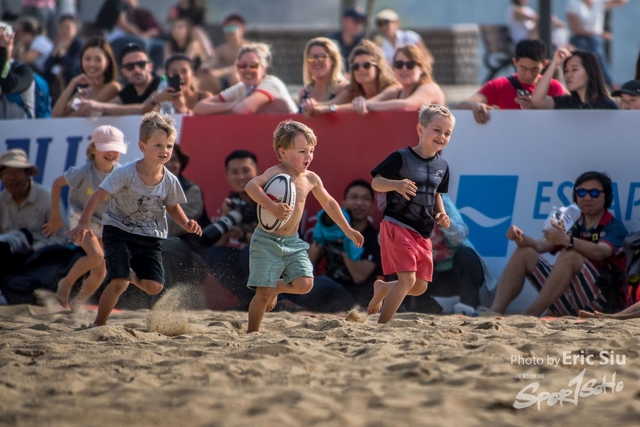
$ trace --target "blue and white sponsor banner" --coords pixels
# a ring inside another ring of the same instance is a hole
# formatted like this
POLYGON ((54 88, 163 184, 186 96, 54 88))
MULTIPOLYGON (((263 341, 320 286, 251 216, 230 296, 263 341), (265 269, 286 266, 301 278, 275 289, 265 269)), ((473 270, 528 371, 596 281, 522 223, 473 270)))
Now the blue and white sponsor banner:
MULTIPOLYGON (((450 195, 470 228, 470 239, 497 277, 516 246, 505 238, 506 229, 513 223, 533 237, 540 237, 544 220, 553 206, 563 206, 570 203, 573 181, 583 172, 590 170, 607 172, 614 181, 614 201, 610 211, 632 232, 640 230, 640 111, 491 111, 491 122, 485 125, 475 124, 470 111, 453 111, 456 117, 456 125, 449 145, 443 153, 451 168, 450 195)), ((110 124, 122 130, 130 144, 128 153, 121 157, 121 164, 141 157, 137 145, 140 116, 102 117, 96 120, 81 118, 46 120, 16 120, 0 121, 0 152, 17 147, 25 149, 41 171, 36 181, 48 186, 70 166, 84 164, 86 146, 93 131, 99 125, 110 124)), ((385 136, 381 135, 379 141, 357 141, 338 155, 357 155, 358 161, 374 167, 392 150, 384 147, 385 136), (372 144, 381 145, 372 150, 360 150, 372 144)), ((190 156, 215 156, 216 162, 220 162, 220 153, 207 152, 199 153, 189 152, 190 156)), ((341 171, 317 170, 320 175, 337 174, 341 171)), ((229 146, 229 151, 235 148, 238 143, 229 146)), ((404 146, 417 143, 417 138, 404 146)), ((250 141, 257 145, 264 141, 250 141)), ((248 127, 252 117, 247 117, 248 127)))

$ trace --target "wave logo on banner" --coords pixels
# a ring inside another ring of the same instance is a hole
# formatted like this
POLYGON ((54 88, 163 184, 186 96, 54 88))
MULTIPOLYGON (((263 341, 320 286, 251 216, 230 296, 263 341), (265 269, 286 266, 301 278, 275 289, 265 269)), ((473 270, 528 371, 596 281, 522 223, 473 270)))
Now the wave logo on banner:
POLYGON ((492 257, 503 257, 507 256, 508 243, 505 234, 511 224, 517 187, 518 176, 465 175, 461 175, 458 188, 456 203, 463 218, 469 229, 469 238, 480 255, 492 257))

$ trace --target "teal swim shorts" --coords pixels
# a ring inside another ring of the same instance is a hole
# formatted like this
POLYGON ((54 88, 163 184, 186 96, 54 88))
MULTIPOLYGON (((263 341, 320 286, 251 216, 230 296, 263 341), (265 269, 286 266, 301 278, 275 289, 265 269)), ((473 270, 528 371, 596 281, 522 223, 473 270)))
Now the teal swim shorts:
POLYGON ((303 241, 297 234, 288 236, 281 236, 269 233, 257 227, 252 235, 250 245, 250 272, 247 286, 252 289, 259 287, 276 287, 278 279, 282 278, 287 284, 298 277, 313 277, 313 266, 308 255, 309 244, 303 241))

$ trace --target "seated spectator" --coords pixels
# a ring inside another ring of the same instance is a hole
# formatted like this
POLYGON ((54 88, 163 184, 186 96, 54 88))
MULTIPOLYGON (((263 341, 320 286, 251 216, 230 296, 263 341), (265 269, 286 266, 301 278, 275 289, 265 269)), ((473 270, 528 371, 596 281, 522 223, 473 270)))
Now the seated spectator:
POLYGON ((142 108, 144 114, 152 110, 159 111, 161 102, 170 102, 172 105, 176 114, 191 114, 192 111, 199 102, 208 98, 212 97, 212 93, 197 90, 193 72, 192 62, 190 58, 183 54, 176 54, 167 59, 165 63, 165 68, 167 76, 180 75, 180 92, 171 87, 167 87, 163 92, 159 93, 155 92, 144 102, 142 108))
POLYGON ((438 84, 433 81, 431 74, 431 66, 427 63, 422 51, 417 46, 409 45, 398 48, 392 64, 395 78, 401 84, 388 87, 381 93, 367 100, 362 96, 356 97, 352 102, 354 111, 364 115, 370 111, 418 111, 424 103, 445 105, 445 96, 438 84))
POLYGON ((612 9, 626 4, 628 0, 568 0, 566 8, 566 14, 571 34, 570 43, 577 48, 583 50, 593 53, 597 60, 604 77, 605 83, 610 87, 613 83, 613 76, 606 58, 605 49, 605 41, 610 41, 612 38, 612 34, 606 31, 604 26, 605 12, 612 9))
POLYGON ((15 59, 30 66, 35 73, 43 74, 46 61, 53 50, 54 46, 47 36, 43 34, 40 26, 37 20, 32 17, 24 17, 17 21, 14 45, 14 55, 15 59))
POLYGON ((85 108, 89 110, 89 116, 95 113, 107 115, 130 115, 143 113, 143 105, 147 100, 157 89, 161 79, 153 73, 153 64, 150 62, 145 50, 141 45, 132 43, 123 50, 120 60, 122 76, 126 79, 127 83, 119 93, 113 99, 108 102, 101 102, 83 98, 79 108, 84 111, 85 108))
MULTIPOLYGON (((204 27, 207 15, 206 4, 206 0, 179 0, 178 3, 170 8, 168 14, 168 21, 172 22, 177 19, 184 18, 188 19, 193 25, 191 29, 193 38, 199 42, 205 51, 207 57, 214 57, 214 48, 204 27)), ((235 54, 231 62, 235 61, 235 54)), ((209 90, 213 93, 218 92, 209 90)))
POLYGON ((406 46, 417 46, 423 53, 425 64, 432 65, 434 60, 432 55, 424 43, 420 35, 410 30, 400 30, 400 18, 397 13, 391 9, 381 9, 376 15, 375 20, 376 24, 381 34, 376 41, 381 47, 385 57, 390 64, 393 60, 398 48, 406 46))
POLYGON ((539 109, 618 109, 617 104, 610 98, 596 57, 593 53, 579 50, 572 53, 563 48, 555 50, 553 59, 535 89, 531 98, 531 102, 534 108, 539 109), (563 62, 563 73, 566 86, 570 93, 569 95, 552 96, 548 95, 550 83, 552 76, 556 71, 563 62))
POLYGON ((203 62, 207 61, 209 57, 199 41, 193 37, 192 29, 193 25, 188 18, 179 18, 173 21, 168 41, 164 44, 164 55, 166 59, 175 54, 182 53, 189 57, 192 61, 194 65, 194 69, 197 70, 203 62))
POLYGON ((468 238, 469 230, 452 200, 447 194, 441 194, 442 199, 445 210, 451 221, 450 226, 445 228, 435 225, 431 236, 434 266, 433 279, 429 284, 426 292, 422 296, 414 297, 415 301, 415 311, 440 314, 442 307, 431 297, 448 297, 459 296, 461 303, 474 309, 481 305, 481 295, 488 297, 495 289, 496 281, 479 255, 474 249, 468 238))
POLYGON ((271 54, 269 47, 262 43, 250 43, 242 46, 237 58, 236 66, 240 75, 240 82, 215 96, 198 103, 194 110, 194 114, 229 114, 280 113, 297 113, 297 108, 284 83, 275 76, 266 74, 270 64, 271 54))
POLYGON ((373 284, 378 276, 382 274, 378 238, 378 232, 371 224, 368 219, 374 206, 374 193, 369 182, 362 180, 355 180, 348 185, 343 196, 342 207, 349 213, 351 226, 360 232, 364 238, 363 250, 356 260, 352 259, 345 250, 343 240, 320 239, 314 231, 313 241, 309 250, 309 257, 315 266, 325 260, 324 273, 314 278, 314 286, 309 294, 295 296, 289 295, 285 296, 300 306, 313 311, 334 312, 350 310, 355 303, 365 307, 373 295, 373 284))
MULTIPOLYGON (((522 40, 527 39, 534 39, 538 38, 538 24, 539 18, 535 10, 528 6, 529 0, 511 0, 511 5, 507 8, 506 15, 506 20, 512 42, 516 44, 522 40)), ((568 42, 568 34, 565 23, 553 15, 552 18, 553 29, 552 34, 553 44, 559 47, 565 47, 568 42)))
POLYGON ((258 174, 257 160, 254 153, 244 150, 235 150, 225 158, 225 170, 227 182, 232 190, 227 198, 223 200, 218 218, 226 217, 232 211, 239 213, 242 217, 240 221, 226 232, 222 229, 211 228, 203 229, 203 242, 212 246, 206 251, 205 259, 215 280, 211 285, 212 289, 219 288, 223 291, 216 291, 215 301, 209 301, 209 309, 225 309, 246 310, 255 293, 246 286, 249 273, 249 244, 251 236, 257 225, 256 203, 246 194, 245 185, 258 174))
POLYGON ((560 224, 552 223, 552 230, 543 231, 543 238, 535 240, 515 226, 511 226, 506 233, 507 238, 516 243, 517 248, 510 258, 498 282, 497 293, 491 308, 494 312, 503 313, 507 307, 519 294, 526 278, 538 290, 538 296, 525 311, 524 315, 541 316, 548 308, 554 316, 577 316, 580 310, 614 312, 621 308, 621 283, 615 284, 599 279, 603 272, 621 247, 628 233, 622 222, 614 218, 608 210, 613 200, 612 181, 607 175, 597 172, 586 172, 578 177, 573 187, 573 201, 577 203, 582 212, 581 217, 570 230, 565 230, 560 224), (559 254, 554 265, 541 256, 542 253, 559 254))
POLYGON ((7 23, 0 22, 0 119, 20 119, 31 118, 35 116, 35 89, 33 73, 31 69, 26 65, 18 62, 12 61, 13 43, 15 34, 7 23))
POLYGON ((640 80, 636 79, 624 83, 620 89, 612 92, 612 96, 616 97, 620 97, 620 108, 623 110, 640 110, 640 80))
POLYGON ((353 100, 359 96, 369 100, 391 86, 400 87, 393 74, 379 47, 369 40, 363 40, 351 53, 349 58, 350 64, 350 83, 340 94, 330 101, 319 103, 312 99, 307 99, 302 102, 302 108, 305 115, 312 116, 341 111, 354 111, 353 100))
POLYGON ((83 44, 78 35, 77 23, 74 15, 64 15, 59 18, 58 35, 54 43, 54 47, 52 53, 46 61, 44 66, 45 76, 53 94, 52 98, 56 100, 67 85, 68 85, 72 78, 80 74, 80 60, 83 44))
MULTIPOLYGON (((540 72, 547 64, 545 43, 539 40, 524 39, 516 45, 513 61, 516 68, 516 73, 508 77, 499 77, 484 84, 478 92, 468 99, 459 103, 456 109, 469 109, 473 111, 475 121, 480 124, 486 124, 490 119, 489 111, 495 108, 504 109, 532 109, 531 95, 542 77, 540 72)), ((557 96, 565 94, 563 86, 556 80, 552 78, 546 91, 549 96, 557 96)))
POLYGON ((344 90, 348 83, 342 76, 343 63, 337 45, 332 40, 323 37, 319 37, 310 40, 306 45, 303 56, 303 86, 298 93, 298 97, 299 112, 302 112, 301 102, 307 99, 313 99, 318 102, 329 101, 344 90))
POLYGON ((56 0, 21 0, 20 2, 22 6, 22 16, 33 17, 37 21, 39 26, 44 29, 49 37, 53 37, 57 35, 56 28, 56 0))
POLYGON ((364 28, 367 16, 361 7, 354 6, 345 9, 342 15, 341 26, 340 30, 327 36, 329 38, 335 41, 339 48, 344 66, 344 72, 349 72, 350 63, 349 62, 350 55, 354 48, 360 44, 364 37, 364 28))
POLYGON ((80 68, 81 74, 73 78, 57 100, 52 111, 52 117, 85 116, 89 116, 91 111, 87 108, 77 109, 83 98, 105 103, 115 97, 120 90, 120 85, 116 80, 116 63, 110 46, 103 38, 93 38, 88 40, 82 48, 80 68))
POLYGON ((34 182, 31 178, 39 173, 38 168, 30 163, 25 152, 20 149, 12 149, 7 151, 0 156, 0 180, 4 188, 0 193, 0 276, 4 275, 8 269, 16 267, 24 261, 30 253, 50 245, 65 243, 65 239, 60 232, 47 239, 42 228, 51 218, 51 196, 48 190, 34 182))
POLYGON ((226 17, 222 23, 222 29, 225 42, 216 48, 214 57, 200 68, 198 75, 203 87, 213 93, 218 93, 236 84, 240 81, 238 72, 235 66, 235 62, 242 45, 249 43, 244 39, 245 27, 245 22, 241 15, 233 14, 226 17))

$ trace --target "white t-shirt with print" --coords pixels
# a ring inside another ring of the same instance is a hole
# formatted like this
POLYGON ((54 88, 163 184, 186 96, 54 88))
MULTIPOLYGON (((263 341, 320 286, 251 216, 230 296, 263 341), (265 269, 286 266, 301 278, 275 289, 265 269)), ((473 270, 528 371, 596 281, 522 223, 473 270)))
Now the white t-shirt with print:
POLYGON ((232 102, 247 97, 254 91, 265 94, 270 100, 270 102, 258 109, 257 113, 297 113, 297 107, 290 95, 284 83, 278 78, 271 75, 267 75, 262 80, 253 90, 248 91, 242 82, 238 83, 218 94, 218 97, 225 102, 232 102))
POLYGON ((566 12, 577 16, 583 28, 587 30, 592 31, 596 34, 602 34, 604 30, 604 25, 605 5, 607 0, 594 0, 590 9, 582 0, 569 0, 567 5, 566 12))

